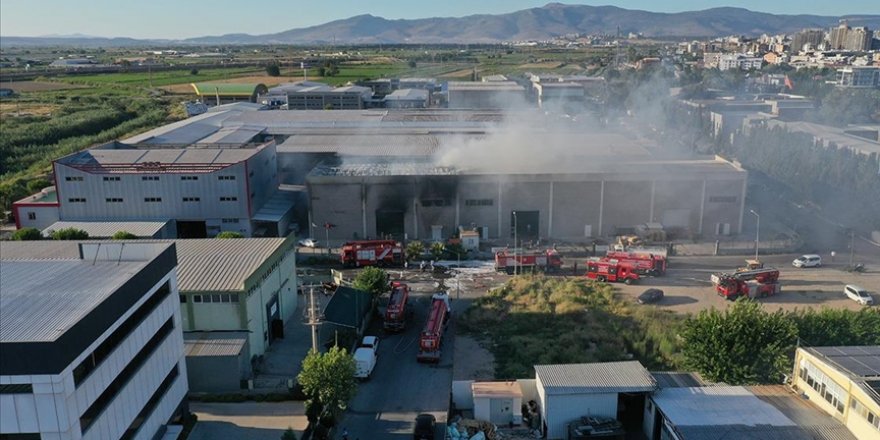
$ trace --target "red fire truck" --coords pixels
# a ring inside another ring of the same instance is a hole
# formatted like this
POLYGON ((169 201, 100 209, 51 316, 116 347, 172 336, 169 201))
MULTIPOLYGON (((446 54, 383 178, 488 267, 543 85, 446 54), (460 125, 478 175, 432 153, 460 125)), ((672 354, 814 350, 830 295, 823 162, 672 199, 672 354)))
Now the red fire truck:
POLYGON ((753 298, 759 298, 773 295, 781 292, 781 287, 778 282, 779 272, 776 268, 762 268, 760 269, 750 270, 731 273, 720 273, 712 274, 710 279, 719 295, 730 300, 735 300, 742 296, 753 298))
POLYGON ((392 288, 388 304, 384 317, 384 330, 391 332, 395 332, 404 330, 408 311, 408 298, 409 290, 407 284, 396 281, 392 283, 392 288))
POLYGON ((441 355, 441 346, 443 334, 451 312, 448 294, 444 292, 433 294, 431 306, 426 324, 420 335, 419 342, 419 352, 416 359, 420 362, 431 362, 436 363, 440 361, 441 355))
POLYGON ((647 250, 639 250, 619 251, 609 250, 606 254, 606 258, 629 262, 635 266, 637 271, 640 275, 661 276, 665 274, 667 267, 667 258, 665 252, 655 252, 647 250))
POLYGON ((562 266, 563 262, 560 256, 556 250, 550 249, 541 251, 527 250, 520 250, 515 252, 506 248, 496 253, 495 258, 495 269, 498 271, 505 271, 509 274, 528 272, 535 270, 550 272, 558 271, 562 266))
POLYGON ((603 282, 623 282, 626 284, 632 284, 640 279, 635 266, 630 262, 606 258, 590 258, 587 262, 587 268, 586 277, 603 282))
POLYGON ((403 265, 405 257, 403 246, 400 243, 393 240, 365 240, 348 242, 343 245, 341 251, 341 261, 344 267, 380 266, 399 266, 403 265))

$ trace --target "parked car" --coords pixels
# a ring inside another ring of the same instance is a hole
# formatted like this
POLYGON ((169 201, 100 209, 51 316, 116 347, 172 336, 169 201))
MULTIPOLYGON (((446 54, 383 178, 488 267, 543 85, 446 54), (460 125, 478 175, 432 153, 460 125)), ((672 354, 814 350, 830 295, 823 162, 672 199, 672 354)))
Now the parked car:
POLYGON ((376 336, 364 336, 361 342, 360 347, 370 348, 378 353, 379 342, 379 338, 376 336))
POLYGON ((638 296, 637 301, 639 304, 643 304, 652 303, 659 301, 664 297, 664 293, 661 289, 652 288, 648 289, 638 296))
POLYGON ((850 284, 845 286, 844 291, 845 295, 851 299, 863 305, 873 305, 873 299, 866 289, 859 286, 850 284))
POLYGON ((375 367, 377 360, 377 353, 374 349, 366 347, 360 347, 355 350, 354 357, 356 366, 355 377, 359 379, 367 379, 375 367))
POLYGON ((298 241, 298 245, 304 247, 314 248, 317 247, 318 242, 312 238, 305 238, 298 241))
POLYGON ((822 264, 821 256, 814 254, 807 254, 799 257, 792 261, 792 265, 797 268, 820 267, 822 264))
POLYGON ((414 432, 414 440, 434 440, 435 436, 434 435, 436 427, 436 417, 430 414, 419 414, 416 418, 414 432))

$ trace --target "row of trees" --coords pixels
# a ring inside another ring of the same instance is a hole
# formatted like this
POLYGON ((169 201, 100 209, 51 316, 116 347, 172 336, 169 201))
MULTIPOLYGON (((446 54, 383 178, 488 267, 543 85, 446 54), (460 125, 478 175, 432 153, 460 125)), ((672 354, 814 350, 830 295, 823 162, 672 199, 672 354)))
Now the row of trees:
POLYGON ((682 343, 681 349, 684 356, 685 367, 697 371, 705 378, 711 381, 727 383, 733 385, 779 383, 783 375, 792 373, 791 359, 797 345, 880 345, 880 310, 866 308, 857 312, 837 309, 808 310, 789 312, 766 312, 760 303, 742 298, 725 311, 705 310, 685 321, 679 333, 682 343))
POLYGON ((467 250, 459 243, 454 243, 432 242, 427 248, 424 243, 420 241, 410 241, 406 247, 406 257, 408 261, 415 261, 422 260, 427 252, 432 260, 438 260, 444 258, 450 258, 455 259, 459 258, 464 259, 467 257, 467 250))

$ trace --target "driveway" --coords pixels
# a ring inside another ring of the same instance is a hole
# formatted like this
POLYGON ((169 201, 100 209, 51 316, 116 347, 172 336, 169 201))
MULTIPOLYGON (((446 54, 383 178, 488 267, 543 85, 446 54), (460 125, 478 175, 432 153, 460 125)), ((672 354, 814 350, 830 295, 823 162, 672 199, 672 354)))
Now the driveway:
POLYGON ((302 402, 282 402, 274 403, 262 402, 216 403, 190 402, 190 410, 197 415, 198 421, 188 439, 194 440, 232 439, 237 440, 278 440, 286 429, 293 428, 299 438, 307 426, 307 422, 302 402))

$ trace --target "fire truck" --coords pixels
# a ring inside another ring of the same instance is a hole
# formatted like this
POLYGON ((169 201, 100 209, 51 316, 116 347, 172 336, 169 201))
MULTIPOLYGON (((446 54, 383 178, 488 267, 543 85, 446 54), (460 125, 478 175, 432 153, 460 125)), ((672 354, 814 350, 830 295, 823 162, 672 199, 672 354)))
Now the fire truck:
POLYGON ((606 258, 628 262, 634 265, 637 273, 641 275, 660 276, 665 274, 667 266, 667 258, 665 252, 657 252, 645 250, 639 250, 619 251, 609 250, 606 254, 606 258))
POLYGON ((409 290, 407 284, 396 281, 392 283, 392 288, 388 304, 384 317, 384 328, 386 331, 395 332, 404 330, 408 311, 408 300, 409 290))
POLYGON ((436 363, 440 361, 441 355, 441 346, 443 334, 451 312, 448 294, 443 292, 433 294, 431 306, 426 324, 419 338, 419 352, 416 359, 420 362, 431 362, 436 363))
POLYGON ((346 267, 381 266, 402 266, 404 262, 405 256, 403 247, 400 242, 392 240, 365 240, 348 242, 343 245, 341 251, 341 263, 346 267))
POLYGON ((586 277, 603 282, 623 282, 628 285, 634 283, 640 279, 637 269, 631 262, 613 259, 607 258, 590 258, 587 262, 587 268, 586 277))
POLYGON ((516 272, 526 272, 534 270, 539 270, 549 272, 554 272, 561 269, 563 262, 560 256, 556 250, 550 249, 539 251, 520 250, 516 252, 506 249, 496 253, 495 258, 495 269, 498 271, 505 271, 509 274, 513 274, 516 272))
POLYGON ((781 287, 778 282, 779 272, 776 268, 762 268, 753 270, 743 271, 732 273, 720 273, 712 274, 710 279, 719 295, 730 300, 735 300, 742 296, 753 298, 760 298, 776 294, 781 292, 781 287))

